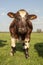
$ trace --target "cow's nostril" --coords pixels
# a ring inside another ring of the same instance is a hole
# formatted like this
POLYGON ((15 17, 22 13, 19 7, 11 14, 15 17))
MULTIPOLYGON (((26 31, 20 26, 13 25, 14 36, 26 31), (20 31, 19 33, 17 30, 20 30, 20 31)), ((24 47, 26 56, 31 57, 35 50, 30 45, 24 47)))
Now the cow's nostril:
POLYGON ((24 31, 24 28, 21 29, 24 31))
POLYGON ((23 28, 19 28, 19 33, 21 31, 25 31, 25 29, 23 28))
POLYGON ((21 30, 21 28, 18 29, 21 30))

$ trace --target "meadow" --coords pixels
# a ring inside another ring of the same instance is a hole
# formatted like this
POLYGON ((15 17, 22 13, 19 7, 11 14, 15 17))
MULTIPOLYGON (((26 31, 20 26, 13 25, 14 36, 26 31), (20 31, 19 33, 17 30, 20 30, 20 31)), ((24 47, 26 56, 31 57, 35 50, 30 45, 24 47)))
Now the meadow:
POLYGON ((17 49, 15 55, 14 56, 10 56, 10 48, 11 50, 10 43, 11 43, 10 38, 10 34, 8 33, 0 33, 0 65, 43 65, 43 33, 32 33, 31 36, 30 46, 29 53, 30 57, 27 59, 25 58, 22 48, 22 44, 18 43, 15 45, 17 45, 17 49))

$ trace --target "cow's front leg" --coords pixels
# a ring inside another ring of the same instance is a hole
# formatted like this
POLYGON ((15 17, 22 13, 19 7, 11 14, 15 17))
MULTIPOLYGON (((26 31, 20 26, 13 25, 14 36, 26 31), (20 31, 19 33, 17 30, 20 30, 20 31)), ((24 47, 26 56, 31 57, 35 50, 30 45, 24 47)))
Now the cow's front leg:
POLYGON ((16 45, 15 42, 16 44, 16 39, 13 37, 11 37, 11 53, 10 51, 11 56, 13 56, 16 49, 16 45))
POLYGON ((26 37, 23 44, 24 54, 25 52, 25 57, 28 58, 29 56, 28 49, 29 51, 29 39, 27 38, 26 37))

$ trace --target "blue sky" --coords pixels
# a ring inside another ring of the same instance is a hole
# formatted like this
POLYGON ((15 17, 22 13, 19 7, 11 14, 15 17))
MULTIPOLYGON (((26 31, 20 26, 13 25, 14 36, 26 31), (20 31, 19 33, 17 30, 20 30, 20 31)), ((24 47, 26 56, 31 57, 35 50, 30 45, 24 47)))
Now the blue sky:
POLYGON ((0 31, 9 31, 9 26, 13 19, 9 18, 7 15, 8 12, 15 12, 21 9, 23 9, 27 10, 29 14, 36 14, 37 15, 37 19, 36 19, 32 21, 33 25, 33 29, 35 32, 37 28, 40 29, 42 29, 43 32, 43 0, 0 0, 0 31))

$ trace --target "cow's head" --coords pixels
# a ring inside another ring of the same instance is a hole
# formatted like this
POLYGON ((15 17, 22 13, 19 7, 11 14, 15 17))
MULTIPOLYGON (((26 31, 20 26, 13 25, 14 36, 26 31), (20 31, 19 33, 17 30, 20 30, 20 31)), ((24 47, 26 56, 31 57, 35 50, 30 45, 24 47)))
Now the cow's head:
POLYGON ((28 12, 27 12, 23 9, 20 10, 15 13, 11 12, 8 13, 8 15, 9 17, 14 18, 14 22, 16 19, 16 21, 18 32, 22 33, 27 32, 27 19, 29 23, 30 20, 36 19, 37 17, 37 16, 33 14, 29 15, 28 12))

